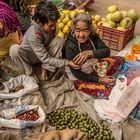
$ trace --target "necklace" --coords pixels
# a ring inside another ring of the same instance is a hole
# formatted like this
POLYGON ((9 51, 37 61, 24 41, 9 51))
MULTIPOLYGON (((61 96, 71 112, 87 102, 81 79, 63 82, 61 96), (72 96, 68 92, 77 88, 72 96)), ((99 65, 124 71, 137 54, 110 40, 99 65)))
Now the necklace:
MULTIPOLYGON (((94 45, 94 44, 90 38, 88 38, 91 44, 92 44, 93 50, 96 50, 95 46, 94 45)), ((80 42, 78 40, 78 48, 81 53, 82 51, 80 46, 80 42)))

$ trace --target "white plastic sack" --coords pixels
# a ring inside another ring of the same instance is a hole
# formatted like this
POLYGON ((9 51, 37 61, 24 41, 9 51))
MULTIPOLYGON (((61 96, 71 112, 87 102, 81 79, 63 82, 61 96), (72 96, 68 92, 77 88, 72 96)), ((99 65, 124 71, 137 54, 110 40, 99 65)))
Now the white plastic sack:
POLYGON ((132 110, 133 110, 140 100, 140 77, 135 78, 130 84, 129 86, 126 85, 127 81, 126 78, 122 77, 125 79, 122 83, 119 79, 117 79, 116 84, 113 89, 112 89, 110 97, 109 95, 109 100, 101 99, 99 99, 95 100, 94 105, 94 107, 97 112, 102 119, 105 119, 111 122, 120 122, 126 119, 132 110))
POLYGON ((124 76, 119 77, 116 81, 116 84, 113 88, 110 95, 109 96, 109 104, 114 105, 112 106, 117 107, 118 104, 121 98, 127 87, 127 78, 124 76), (119 78, 123 79, 123 80, 122 82, 119 78))
POLYGON ((22 97, 22 96, 38 90, 38 88, 39 88, 37 83, 36 80, 29 76, 25 75, 21 75, 15 78, 12 78, 7 82, 2 83, 6 86, 5 87, 3 91, 2 89, 0 92, 0 100, 9 99, 17 98, 22 97), (12 93, 10 93, 10 90, 12 90, 16 88, 18 85, 19 87, 19 85, 24 87, 24 88, 16 92, 12 93))
POLYGON ((36 105, 37 106, 33 105, 24 105, 22 106, 17 106, 17 107, 4 110, 3 109, 0 113, 1 118, 0 119, 0 126, 3 127, 10 128, 23 129, 27 127, 32 127, 37 126, 41 124, 43 124, 43 123, 45 120, 45 114, 43 110, 40 106, 36 105), (38 113, 39 117, 36 121, 32 121, 24 120, 14 119, 15 117, 16 116, 20 114, 31 110, 36 110, 38 113))

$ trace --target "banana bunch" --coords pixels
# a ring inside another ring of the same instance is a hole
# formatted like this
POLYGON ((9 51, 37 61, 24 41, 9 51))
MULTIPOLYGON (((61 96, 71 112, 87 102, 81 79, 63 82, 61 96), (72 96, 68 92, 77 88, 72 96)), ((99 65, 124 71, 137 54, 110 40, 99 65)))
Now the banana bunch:
POLYGON ((105 20, 105 18, 101 18, 101 16, 99 15, 95 15, 93 16, 92 14, 92 23, 94 27, 97 34, 99 33, 99 31, 98 26, 102 24, 105 20))

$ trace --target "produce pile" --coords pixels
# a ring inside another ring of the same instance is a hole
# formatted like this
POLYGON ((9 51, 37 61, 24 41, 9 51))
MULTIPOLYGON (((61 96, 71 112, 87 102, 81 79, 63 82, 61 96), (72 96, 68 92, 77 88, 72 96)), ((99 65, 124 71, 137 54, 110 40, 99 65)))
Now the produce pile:
MULTIPOLYGON (((60 15, 60 17, 57 23, 57 31, 56 29, 57 33, 57 36, 59 36, 63 38, 64 39, 65 39, 70 30, 71 27, 73 23, 73 19, 75 15, 79 13, 83 13, 85 12, 84 10, 76 9, 72 11, 69 10, 59 9, 60 15)), ((94 27, 98 33, 98 31, 97 24, 103 22, 101 21, 105 20, 98 15, 93 16, 93 13, 87 13, 91 15, 93 22, 92 22, 94 27)))
POLYGON ((33 110, 30 111, 26 112, 25 112, 17 116, 16 115, 16 119, 24 120, 29 121, 29 120, 32 121, 36 121, 39 117, 38 112, 33 110))
POLYGON ((138 55, 140 55, 140 43, 138 44, 132 44, 132 47, 131 54, 129 54, 125 56, 125 60, 129 61, 130 60, 140 61, 140 58, 139 60, 138 55))
POLYGON ((99 33, 99 29, 98 26, 102 24, 105 20, 105 18, 101 18, 101 17, 102 16, 98 15, 93 16, 92 14, 92 23, 94 27, 97 34, 99 33))
POLYGON ((62 108, 64 109, 59 109, 50 113, 46 115, 46 119, 48 120, 49 124, 59 130, 66 129, 66 128, 73 129, 77 129, 82 131, 86 133, 88 137, 89 140, 115 140, 115 139, 112 135, 112 133, 108 126, 107 126, 105 122, 102 122, 100 126, 90 118, 89 118, 87 114, 79 114, 76 110, 67 108, 62 108))
POLYGON ((108 14, 106 15, 105 20, 102 24, 104 26, 118 29, 119 30, 125 30, 131 28, 133 24, 137 23, 136 22, 139 18, 139 16, 135 9, 131 9, 127 11, 123 10, 124 11, 120 11, 118 7, 116 5, 112 5, 110 6, 109 6, 107 10, 108 14))

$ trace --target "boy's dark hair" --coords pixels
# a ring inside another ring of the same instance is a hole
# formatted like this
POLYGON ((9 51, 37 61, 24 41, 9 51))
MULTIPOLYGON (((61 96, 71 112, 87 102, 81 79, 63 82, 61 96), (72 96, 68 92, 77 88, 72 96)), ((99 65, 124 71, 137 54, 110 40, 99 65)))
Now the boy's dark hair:
POLYGON ((41 1, 43 2, 40 2, 37 6, 35 10, 34 17, 33 17, 36 22, 38 23, 42 23, 44 25, 46 23, 48 23, 48 21, 57 21, 60 16, 59 12, 56 6, 51 2, 41 1))

